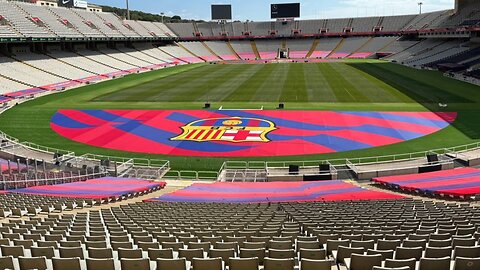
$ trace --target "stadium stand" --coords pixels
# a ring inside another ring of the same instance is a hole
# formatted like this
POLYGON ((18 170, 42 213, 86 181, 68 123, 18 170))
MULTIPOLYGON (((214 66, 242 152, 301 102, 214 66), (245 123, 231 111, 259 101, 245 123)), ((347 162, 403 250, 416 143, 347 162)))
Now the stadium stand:
POLYGON ((180 42, 179 45, 185 48, 190 52, 204 60, 209 61, 218 61, 221 59, 216 55, 206 46, 201 42, 180 42))
POLYGON ((28 14, 30 18, 38 18, 42 24, 44 24, 47 28, 58 36, 63 37, 80 38, 84 36, 75 29, 69 26, 65 22, 61 22, 55 15, 55 14, 51 12, 47 9, 43 7, 26 3, 16 2, 11 2, 14 4, 20 9, 24 11, 28 14))
MULTIPOLYGON (((11 26, 17 31, 21 33, 25 37, 53 37, 55 36, 44 24, 38 17, 32 17, 28 15, 18 6, 14 3, 5 1, 0 1, 0 13, 4 19, 6 19, 11 26)), ((37 14, 34 15, 37 16, 37 14)))
POLYGON ((160 50, 169 55, 170 55, 175 58, 187 63, 196 63, 205 62, 205 60, 200 58, 199 57, 184 49, 180 47, 176 46, 167 46, 165 47, 161 47, 160 50))
POLYGON ((230 43, 233 48, 237 53, 243 60, 251 60, 256 58, 255 54, 249 41, 230 41, 230 43))
POLYGON ((177 36, 184 37, 191 37, 195 36, 195 30, 192 23, 167 23, 166 26, 172 30, 177 36))
POLYGON ((316 47, 310 57, 313 58, 326 58, 338 45, 343 39, 341 38, 322 38, 324 39, 320 39, 316 47))
POLYGON ((466 198, 480 194, 480 186, 478 183, 480 172, 480 170, 473 168, 460 168, 458 169, 420 174, 374 178, 372 181, 382 184, 392 188, 399 189, 432 195, 460 198, 466 198))
POLYGON ((92 21, 87 21, 78 15, 73 10, 65 8, 58 8, 48 7, 47 9, 53 13, 64 23, 70 27, 74 28, 81 33, 86 37, 93 38, 107 38, 103 33, 99 31, 98 27, 91 22, 92 21))
POLYGON ((347 57, 359 49, 371 39, 370 37, 352 37, 348 38, 344 38, 332 52, 328 57, 329 58, 343 58, 347 57))
POLYGON ((278 41, 258 40, 259 41, 255 41, 258 51, 262 60, 270 60, 278 58, 279 50, 282 46, 278 41))
POLYGON ((207 41, 203 43, 222 59, 225 60, 239 60, 239 59, 236 52, 230 47, 229 46, 227 42, 221 41, 207 41))
POLYGON ((308 40, 299 40, 293 39, 295 40, 288 40, 287 43, 287 47, 289 50, 289 57, 292 58, 306 58, 309 51, 312 46, 312 40, 306 39, 308 40))

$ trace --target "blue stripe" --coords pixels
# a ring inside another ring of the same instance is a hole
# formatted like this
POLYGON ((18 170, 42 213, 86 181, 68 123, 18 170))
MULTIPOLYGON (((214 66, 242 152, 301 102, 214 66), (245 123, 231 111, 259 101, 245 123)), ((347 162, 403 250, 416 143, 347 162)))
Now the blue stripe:
POLYGON ((443 120, 435 120, 422 118, 418 117, 401 115, 389 114, 377 112, 338 112, 338 113, 350 115, 362 116, 380 119, 390 120, 395 121, 402 122, 410 124, 414 124, 439 128, 443 128, 449 125, 449 123, 443 120))
POLYGON ((305 191, 306 189, 318 187, 327 187, 332 185, 336 185, 346 183, 339 180, 333 180, 328 182, 320 183, 314 183, 304 184, 300 186, 295 188, 291 187, 279 188, 261 188, 241 187, 243 186, 235 187, 225 187, 203 186, 205 185, 199 186, 194 185, 183 189, 186 191, 201 191, 214 192, 237 193, 241 193, 264 192, 280 192, 285 191, 292 192, 305 191))
POLYGON ((425 183, 438 181, 451 180, 470 177, 478 177, 480 176, 480 172, 474 172, 470 173, 461 174, 457 175, 447 176, 432 177, 419 179, 415 179, 403 181, 403 179, 397 180, 391 183, 396 184, 397 184, 401 186, 405 186, 407 184, 425 183))
POLYGON ((59 126, 66 128, 72 128, 79 129, 88 128, 92 128, 93 126, 79 122, 58 112, 53 115, 51 122, 59 126))

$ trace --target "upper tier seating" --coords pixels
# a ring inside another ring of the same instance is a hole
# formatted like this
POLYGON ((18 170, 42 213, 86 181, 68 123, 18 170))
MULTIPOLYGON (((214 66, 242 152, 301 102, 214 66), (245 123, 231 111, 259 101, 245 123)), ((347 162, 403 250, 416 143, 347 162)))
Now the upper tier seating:
POLYGON ((202 42, 180 42, 179 44, 195 55, 198 56, 207 61, 218 61, 222 59, 220 59, 210 51, 207 48, 202 42))
POLYGON ((99 31, 98 26, 96 26, 91 22, 87 21, 81 17, 75 12, 71 9, 63 8, 58 8, 48 7, 49 10, 57 16, 63 21, 71 25, 86 37, 99 38, 104 38, 106 37, 103 33, 99 31))
MULTIPOLYGON (((41 26, 42 22, 35 23, 34 20, 36 20, 35 17, 31 17, 22 11, 18 6, 13 3, 5 1, 0 1, 0 15, 5 18, 14 29, 19 32, 26 37, 54 37, 55 35, 46 27, 42 25, 41 26)), ((37 16, 37 14, 34 15, 37 16)))
POLYGON ((53 13, 44 7, 39 6, 26 3, 22 3, 18 2, 20 3, 16 3, 20 9, 22 9, 26 12, 32 17, 38 18, 54 33, 58 36, 65 37, 85 37, 74 28, 69 26, 53 13))

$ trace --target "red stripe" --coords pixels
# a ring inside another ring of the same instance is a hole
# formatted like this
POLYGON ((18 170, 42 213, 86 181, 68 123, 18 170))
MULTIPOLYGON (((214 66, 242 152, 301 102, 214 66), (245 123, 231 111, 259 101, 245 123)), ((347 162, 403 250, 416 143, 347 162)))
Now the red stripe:
POLYGON ((207 139, 209 135, 214 131, 212 130, 208 130, 208 132, 203 136, 202 137, 203 140, 207 139))
POLYGON ((202 130, 193 138, 196 140, 200 138, 201 136, 205 131, 206 130, 202 130))
POLYGON ((192 131, 189 131, 188 135, 185 137, 188 139, 190 139, 195 132, 195 130, 190 130, 192 131))
POLYGON ((258 127, 260 125, 260 121, 255 119, 251 119, 248 124, 249 127, 258 127))

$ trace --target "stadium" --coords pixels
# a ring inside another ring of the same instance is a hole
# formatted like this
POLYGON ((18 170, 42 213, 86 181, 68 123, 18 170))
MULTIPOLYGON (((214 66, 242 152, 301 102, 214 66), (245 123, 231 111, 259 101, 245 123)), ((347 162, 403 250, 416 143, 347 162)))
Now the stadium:
MULTIPOLYGON (((143 13, 121 9, 76 0, 46 0, 12 1, 0 0, 0 241, 0 269, 145 270, 476 270, 480 269, 480 43, 480 2, 475 0, 451 0, 452 9, 422 12, 423 2, 415 3, 421 10, 418 14, 333 17, 310 19, 302 16, 313 1, 268 4, 268 19, 252 21, 253 17, 238 19, 237 4, 204 4, 211 12, 209 21, 143 13)), ((241 3, 263 10, 263 3, 241 3)))

